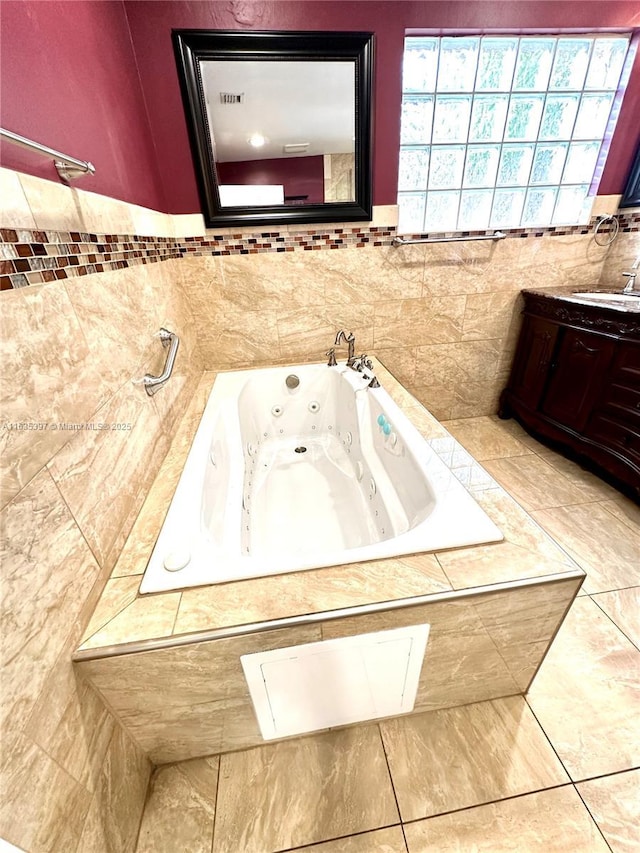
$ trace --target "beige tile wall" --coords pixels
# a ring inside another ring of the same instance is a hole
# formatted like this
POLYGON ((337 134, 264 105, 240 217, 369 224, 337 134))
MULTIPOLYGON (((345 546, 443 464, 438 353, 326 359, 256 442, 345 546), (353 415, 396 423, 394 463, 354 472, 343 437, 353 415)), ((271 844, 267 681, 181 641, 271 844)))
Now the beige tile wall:
MULTIPOLYGON (((2 534, 2 643, 0 705, 2 752, 0 763, 0 836, 30 853, 44 851, 124 853, 134 849, 151 767, 148 758, 108 711, 93 689, 74 674, 70 660, 171 440, 175 426, 194 391, 203 367, 176 260, 5 292, 1 295, 2 367, 0 380, 2 508, 0 519, 2 534), (173 380, 152 399, 133 380, 162 368, 165 352, 154 335, 163 324, 182 335, 173 380), (131 424, 131 430, 64 430, 51 425, 88 423, 131 424), (5 428, 5 421, 44 424, 39 430, 5 428)), ((2 169, 0 173, 0 192, 3 198, 2 227, 95 230, 99 232, 162 234, 170 217, 2 169)))
POLYGON ((527 287, 598 284, 608 250, 595 245, 591 235, 513 238, 495 242, 354 248, 318 251, 212 257, 189 257, 183 268, 185 292, 193 310, 206 368, 217 369, 323 359, 338 329, 344 326, 355 332, 358 352, 373 350, 420 401, 441 419, 476 416, 496 412, 498 395, 506 383, 519 326, 520 290, 527 287))
MULTIPOLYGON (((623 288, 628 280, 621 275, 622 271, 629 270, 632 264, 640 258, 640 232, 620 232, 615 240, 608 249, 600 283, 610 286, 623 288)), ((640 289, 640 278, 636 282, 636 287, 640 289)))

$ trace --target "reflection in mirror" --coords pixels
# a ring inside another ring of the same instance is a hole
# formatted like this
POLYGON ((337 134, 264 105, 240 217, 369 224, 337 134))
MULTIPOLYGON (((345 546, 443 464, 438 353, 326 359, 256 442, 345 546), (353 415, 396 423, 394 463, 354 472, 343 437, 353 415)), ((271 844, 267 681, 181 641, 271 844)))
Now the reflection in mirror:
POLYGON ((308 204, 355 200, 354 165, 355 141, 355 69, 353 64, 344 62, 210 61, 201 64, 203 89, 222 208, 235 205, 308 204))
POLYGON ((362 221, 371 219, 370 142, 371 65, 372 35, 363 33, 283 33, 174 30, 174 45, 206 226, 303 222, 362 221))

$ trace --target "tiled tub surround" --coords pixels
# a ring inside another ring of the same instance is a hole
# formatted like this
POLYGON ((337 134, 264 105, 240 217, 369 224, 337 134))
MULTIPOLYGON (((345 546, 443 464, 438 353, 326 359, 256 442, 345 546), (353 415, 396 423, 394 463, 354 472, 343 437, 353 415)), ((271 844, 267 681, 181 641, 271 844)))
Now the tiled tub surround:
POLYGON ((380 381, 436 451, 504 533, 504 542, 427 554, 413 555, 139 597, 140 581, 215 375, 206 373, 104 591, 75 657, 78 670, 93 684, 133 738, 156 764, 235 750, 262 743, 239 660, 242 654, 427 622, 431 624, 430 640, 419 686, 416 713, 525 692, 583 578, 582 572, 413 397, 382 366, 377 364, 380 381))
POLYGON ((587 229, 561 229, 532 232, 509 232, 509 237, 499 242, 391 246, 394 229, 380 226, 239 234, 217 234, 181 239, 81 232, 23 232, 5 229, 5 234, 19 242, 0 242, 6 268, 25 268, 4 277, 21 285, 63 275, 80 292, 92 270, 104 269, 97 277, 171 265, 173 287, 181 287, 194 318, 194 328, 207 369, 225 369, 316 361, 323 356, 338 328, 347 327, 355 332, 359 351, 374 349, 411 392, 440 419, 494 414, 499 395, 507 380, 520 321, 519 294, 524 287, 596 286, 602 281, 622 287, 621 269, 634 258, 640 243, 640 214, 626 214, 626 225, 611 248, 597 246, 587 229))
MULTIPOLYGON (((131 850, 150 766, 89 687, 75 679, 69 661, 127 533, 162 458, 203 365, 210 368, 317 359, 342 318, 373 322, 372 307, 356 312, 369 286, 395 304, 397 316, 423 322, 433 336, 435 320, 423 312, 437 307, 432 298, 457 297, 453 342, 471 346, 432 350, 423 340, 394 343, 384 357, 406 384, 414 380, 419 355, 458 356, 458 372, 468 376, 462 388, 445 387, 437 414, 481 414, 503 382, 472 380, 479 368, 473 361, 486 350, 478 341, 502 341, 499 368, 506 377, 515 330, 508 332, 520 288, 531 284, 583 282, 600 274, 617 286, 620 272, 638 254, 638 232, 622 233, 609 250, 595 247, 590 236, 528 238, 502 241, 495 248, 513 250, 513 274, 490 263, 492 244, 472 244, 394 249, 387 246, 321 251, 260 253, 267 264, 277 256, 282 266, 258 270, 255 256, 167 259, 160 264, 108 259, 121 267, 5 292, 0 296, 3 346, 2 410, 12 418, 77 424, 108 416, 116 422, 137 415, 139 425, 126 441, 106 441, 94 432, 2 432, 3 627, 7 625, 2 660, 2 790, 0 835, 28 850, 131 850), (182 334, 174 381, 151 401, 130 379, 161 367, 164 352, 153 335, 163 323, 182 334), (362 272, 334 269, 326 291, 315 279, 321 258, 352 258, 357 251, 362 272), (253 344, 246 344, 254 329, 241 330, 245 313, 257 331, 253 344), (202 330, 205 360, 201 359, 194 339, 202 330), (305 292, 314 302, 305 319, 305 292), (233 291, 237 279, 246 280, 246 290, 233 291), (276 335, 263 329, 279 320, 276 335), (130 785, 122 785, 123 765, 130 785)), ((66 232, 98 236, 146 234, 168 238, 205 234, 201 215, 174 217, 1 168, 2 228, 47 233, 47 240, 26 241, 44 245, 57 242, 47 232, 66 232)), ((430 559, 419 570, 407 564, 400 587, 410 594, 430 570, 441 589, 442 569, 430 559)), ((345 604, 358 604, 376 582, 381 571, 372 566, 344 592, 345 604)), ((536 557, 521 540, 517 521, 512 526, 512 555, 536 572, 536 557)), ((137 578, 110 580, 106 590, 125 607, 137 578)), ((239 590, 228 590, 219 604, 237 620, 247 606, 239 590)), ((324 585, 315 578, 298 595, 323 610, 324 585)), ((483 583, 500 574, 500 561, 477 553, 483 583)), ((508 500, 494 509, 496 522, 505 530, 505 514, 518 518, 518 506, 508 500)), ((184 594, 180 618, 199 613, 200 597, 184 594)), ((172 625, 177 613, 177 602, 168 598, 156 615, 172 625)), ((394 222, 393 210, 376 208, 375 227, 394 222)), ((363 348, 374 341, 371 325, 359 332, 363 348)), ((89 266, 92 248, 71 267, 89 266)), ((156 250, 162 241, 153 240, 143 249, 156 250)))
POLYGON ((242 256, 193 256, 185 267, 184 286, 193 309, 205 361, 213 370, 318 360, 331 343, 337 328, 348 328, 355 332, 358 352, 374 350, 408 390, 439 419, 494 413, 508 374, 520 322, 518 299, 520 290, 534 282, 557 285, 599 280, 606 250, 593 248, 591 237, 579 235, 504 240, 500 242, 344 248, 336 251, 268 253, 242 256))
POLYGON ((550 509, 533 513, 543 526, 563 512, 549 532, 589 573, 527 696, 493 700, 259 746, 243 751, 160 766, 153 773, 136 853, 172 853, 179 848, 194 853, 273 853, 294 847, 300 853, 502 853, 610 853, 636 853, 640 846, 640 768, 640 720, 637 713, 640 676, 640 550, 638 544, 640 509, 601 480, 530 438, 514 421, 503 421, 494 416, 451 421, 444 424, 483 465, 511 459, 533 460, 528 479, 514 478, 496 469, 495 475, 518 500, 550 509))
MULTIPOLYGON (((246 230, 228 229, 204 230, 202 215, 169 216, 0 168, 0 189, 6 198, 6 226, 12 231, 45 232, 32 241, 0 242, 0 249, 9 255, 6 275, 40 277, 57 271, 42 269, 38 264, 70 261, 56 272, 79 277, 78 288, 82 288, 87 268, 112 264, 132 268, 174 265, 173 252, 180 253, 172 286, 181 286, 194 317, 194 327, 206 369, 214 370, 316 361, 323 355, 339 327, 354 329, 360 351, 374 349, 405 386, 440 419, 493 414, 508 376, 520 322, 519 292, 524 288, 568 285, 593 286, 601 281, 622 287, 620 272, 640 252, 640 210, 620 212, 621 232, 611 247, 596 245, 591 227, 510 230, 504 240, 492 242, 391 246, 398 214, 395 206, 374 208, 373 222, 246 230), (20 243, 38 254, 14 258, 20 243), (76 246, 83 251, 58 256, 59 246, 76 246), (15 271, 14 260, 28 261, 31 272, 15 271)), ((598 210, 616 210, 617 196, 597 198, 598 210)), ((609 237, 606 226, 598 239, 609 237)))

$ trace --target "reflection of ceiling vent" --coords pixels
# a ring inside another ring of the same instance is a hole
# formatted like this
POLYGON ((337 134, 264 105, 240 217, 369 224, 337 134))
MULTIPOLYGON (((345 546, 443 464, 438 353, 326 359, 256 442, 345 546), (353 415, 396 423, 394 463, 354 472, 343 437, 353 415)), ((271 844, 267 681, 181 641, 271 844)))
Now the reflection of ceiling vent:
POLYGON ((308 149, 311 143, 307 142, 300 143, 295 143, 285 144, 283 147, 283 152, 286 154, 305 153, 308 149))
POLYGON ((244 97, 244 93, 232 93, 220 92, 220 102, 223 104, 239 104, 243 103, 244 97))

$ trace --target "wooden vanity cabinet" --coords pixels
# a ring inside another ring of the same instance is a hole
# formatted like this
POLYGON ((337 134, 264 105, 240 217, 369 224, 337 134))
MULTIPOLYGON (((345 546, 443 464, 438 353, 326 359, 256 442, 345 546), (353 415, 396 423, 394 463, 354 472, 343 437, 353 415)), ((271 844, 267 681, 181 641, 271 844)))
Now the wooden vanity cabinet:
POLYGON ((506 418, 513 415, 531 431, 567 447, 640 496, 640 314, 608 307, 582 304, 567 298, 538 291, 522 291, 525 303, 523 322, 508 386, 502 393, 499 415, 506 418))
POLYGON ((528 321, 526 314, 521 331, 508 389, 503 394, 502 405, 505 405, 504 395, 508 394, 521 402, 523 406, 533 411, 537 409, 542 397, 546 384, 552 356, 554 352, 559 329, 557 325, 542 318, 536 318, 532 321, 528 321))
POLYGON ((598 397, 604 379, 615 352, 615 342, 606 336, 568 327, 559 337, 557 348, 548 373, 546 391, 542 405, 542 412, 549 417, 579 432, 583 432, 598 397))

